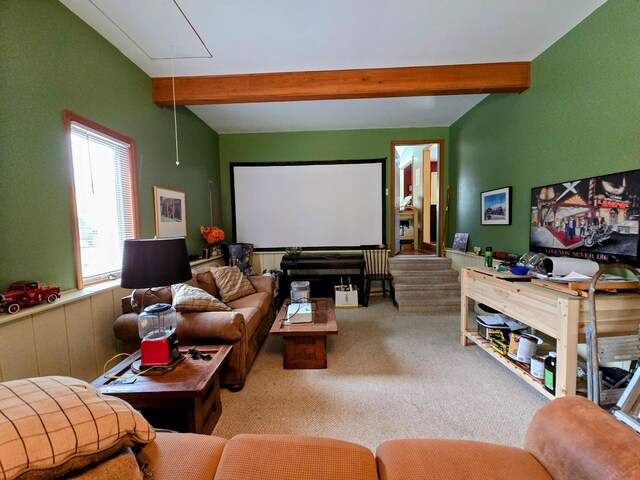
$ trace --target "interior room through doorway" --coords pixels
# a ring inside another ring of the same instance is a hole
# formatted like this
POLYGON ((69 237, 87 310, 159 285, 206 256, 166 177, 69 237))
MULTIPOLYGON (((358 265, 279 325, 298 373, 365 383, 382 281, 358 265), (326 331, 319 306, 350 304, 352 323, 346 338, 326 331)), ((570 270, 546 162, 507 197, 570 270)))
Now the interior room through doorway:
POLYGON ((439 234, 441 230, 439 209, 441 194, 440 179, 442 175, 442 141, 426 141, 403 141, 392 142, 391 149, 393 164, 391 179, 392 190, 391 197, 392 243, 392 254, 439 255, 441 250, 439 243, 439 234))

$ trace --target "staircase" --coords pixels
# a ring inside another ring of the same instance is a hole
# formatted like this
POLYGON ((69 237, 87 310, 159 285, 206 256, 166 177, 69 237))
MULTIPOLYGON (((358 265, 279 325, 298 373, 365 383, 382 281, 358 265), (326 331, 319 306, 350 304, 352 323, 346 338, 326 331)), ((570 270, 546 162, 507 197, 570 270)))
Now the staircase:
POLYGON ((458 272, 451 268, 451 259, 432 256, 399 256, 389 258, 389 270, 393 277, 393 282, 395 290, 395 298, 398 305, 398 310, 404 312, 413 312, 434 314, 439 313, 460 313, 460 285, 458 279, 458 272))

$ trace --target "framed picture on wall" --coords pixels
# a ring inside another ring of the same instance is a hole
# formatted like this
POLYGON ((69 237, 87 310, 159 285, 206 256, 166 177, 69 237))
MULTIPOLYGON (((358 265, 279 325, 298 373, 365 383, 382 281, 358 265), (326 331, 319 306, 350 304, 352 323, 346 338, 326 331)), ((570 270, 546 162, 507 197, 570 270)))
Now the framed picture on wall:
POLYGON ((469 235, 468 233, 455 233, 452 248, 455 251, 466 252, 469 235))
POLYGON ((530 251, 552 256, 586 259, 604 263, 622 262, 636 266, 640 265, 640 169, 555 183, 531 188, 530 251))
POLYGON ((511 225, 511 186, 484 192, 481 195, 481 225, 511 225))
POLYGON ((154 186, 154 195, 156 234, 157 238, 166 237, 187 237, 186 214, 186 196, 185 192, 154 186))

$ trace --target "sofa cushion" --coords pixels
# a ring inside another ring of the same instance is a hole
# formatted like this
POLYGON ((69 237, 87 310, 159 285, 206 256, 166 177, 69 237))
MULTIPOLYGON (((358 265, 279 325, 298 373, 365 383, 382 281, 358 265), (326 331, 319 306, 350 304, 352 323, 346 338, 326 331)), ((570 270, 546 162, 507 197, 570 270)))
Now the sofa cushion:
POLYGON ((235 300, 229 303, 229 306, 235 310, 246 307, 257 307, 263 317, 266 317, 270 312, 273 300, 273 295, 263 292, 257 292, 235 300))
POLYGON ((235 436, 228 441, 221 458, 215 480, 236 479, 267 480, 310 480, 315 479, 338 480, 377 480, 376 463, 371 451, 360 445, 339 440, 307 436, 262 434, 264 435, 244 434, 235 436))
POLYGON ((69 480, 144 480, 144 476, 140 469, 136 458, 131 449, 127 448, 123 451, 108 459, 93 465, 78 472, 73 472, 71 476, 65 477, 69 480))
POLYGON ((224 303, 200 288, 199 288, 182 283, 171 286, 173 301, 173 305, 177 311, 184 312, 215 311, 231 311, 232 309, 224 303))
POLYGON ((460 480, 473 478, 479 480, 493 480, 501 478, 516 478, 520 480, 552 480, 552 478, 534 456, 522 449, 469 440, 421 439, 389 440, 378 446, 376 453, 380 480, 412 479, 429 480, 460 480))
POLYGON ((255 293, 255 289, 249 281, 239 269, 238 267, 225 266, 223 267, 212 268, 211 271, 219 290, 222 301, 226 303, 253 293, 255 293))
POLYGON ((0 453, 1 465, 0 478, 4 480, 13 479, 19 476, 21 480, 39 478, 56 478, 109 457, 123 448, 155 439, 155 432, 142 415, 121 399, 101 394, 88 383, 69 377, 51 376, 22 379, 0 383, 0 453))
POLYGON ((156 439, 144 447, 137 456, 140 463, 144 466, 149 466, 153 476, 153 480, 209 480, 213 479, 224 448, 227 440, 220 437, 187 433, 178 433, 158 432, 156 439))

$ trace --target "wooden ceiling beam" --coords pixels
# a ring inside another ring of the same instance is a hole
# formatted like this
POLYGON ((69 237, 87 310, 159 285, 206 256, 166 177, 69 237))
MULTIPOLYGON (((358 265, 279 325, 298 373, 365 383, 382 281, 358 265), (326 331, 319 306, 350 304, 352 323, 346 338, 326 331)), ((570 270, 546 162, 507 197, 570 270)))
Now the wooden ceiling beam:
MULTIPOLYGON (((183 77, 175 77, 176 105, 195 105, 320 100, 445 95, 505 93, 520 93, 530 87, 530 62, 511 62, 503 63, 408 67, 373 69, 318 71, 183 77)), ((160 106, 173 106, 172 77, 152 78, 153 101, 160 106)))

